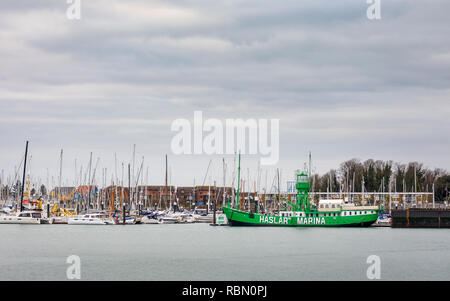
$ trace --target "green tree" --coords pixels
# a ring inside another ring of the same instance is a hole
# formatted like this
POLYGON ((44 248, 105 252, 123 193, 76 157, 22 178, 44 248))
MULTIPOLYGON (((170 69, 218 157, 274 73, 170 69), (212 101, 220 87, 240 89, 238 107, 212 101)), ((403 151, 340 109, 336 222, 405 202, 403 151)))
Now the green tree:
POLYGON ((364 167, 361 162, 357 159, 352 159, 347 161, 346 161, 341 164, 339 170, 339 174, 342 182, 343 182, 345 191, 354 191, 356 192, 361 191, 361 187, 362 179, 364 175, 364 167))
POLYGON ((423 191, 421 183, 423 183, 425 178, 424 173, 423 164, 416 162, 410 162, 407 167, 405 174, 406 191, 409 192, 413 192, 417 187, 417 192, 419 192, 423 191))
POLYGON ((435 197, 437 202, 440 202, 449 201, 450 195, 449 196, 450 182, 450 175, 445 175, 438 178, 437 178, 435 186, 435 197))
POLYGON ((374 162, 372 159, 370 159, 364 162, 365 174, 364 178, 365 186, 365 190, 371 192, 375 191, 376 185, 375 169, 374 162))
POLYGON ((47 190, 45 186, 45 185, 42 184, 40 187, 40 192, 42 196, 46 196, 47 194, 47 190))

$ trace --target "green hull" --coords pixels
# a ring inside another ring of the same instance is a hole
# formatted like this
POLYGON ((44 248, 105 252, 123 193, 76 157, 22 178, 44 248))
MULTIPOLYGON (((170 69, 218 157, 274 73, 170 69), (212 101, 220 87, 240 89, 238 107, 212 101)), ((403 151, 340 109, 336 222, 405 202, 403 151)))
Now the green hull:
POLYGON ((231 226, 273 226, 296 227, 347 227, 352 226, 363 227, 367 227, 373 224, 377 220, 378 216, 379 210, 363 211, 353 210, 352 212, 359 212, 355 215, 345 216, 343 211, 335 212, 331 213, 327 212, 312 212, 308 214, 301 212, 299 217, 295 216, 289 216, 267 215, 236 210, 228 207, 223 207, 223 210, 231 226))

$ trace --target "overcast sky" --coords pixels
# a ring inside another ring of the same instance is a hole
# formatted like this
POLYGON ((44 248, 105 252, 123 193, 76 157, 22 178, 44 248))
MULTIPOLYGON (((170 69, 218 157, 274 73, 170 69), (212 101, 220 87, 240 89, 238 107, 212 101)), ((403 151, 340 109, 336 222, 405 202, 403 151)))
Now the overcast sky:
MULTIPOLYGON (((295 168, 302 168, 312 150, 315 170, 322 173, 348 159, 390 159, 401 162, 420 161, 428 167, 450 168, 450 127, 450 2, 446 0, 381 1, 381 20, 369 20, 366 16, 367 5, 365 0, 339 1, 258 0, 224 1, 197 0, 163 1, 143 1, 81 0, 81 20, 68 20, 66 0, 2 0, 0 4, 0 166, 8 176, 20 162, 26 139, 30 140, 31 174, 46 183, 47 167, 51 177, 57 177, 59 153, 64 148, 63 182, 73 184, 76 158, 78 167, 86 168, 91 150, 95 159, 100 156, 99 169, 107 167, 109 185, 114 167, 114 153, 117 153, 120 178, 121 162, 130 163, 133 146, 136 142, 136 166, 145 155, 144 167, 149 166, 151 184, 162 184, 164 179, 164 155, 168 153, 172 184, 180 185, 201 184, 211 158, 211 181, 222 183, 221 156, 173 155, 170 148, 172 121, 178 118, 192 119, 195 110, 203 111, 204 118, 280 118, 280 160, 278 165, 269 167, 268 181, 272 182, 275 167, 282 167, 284 180, 291 177, 295 168)), ((251 178, 255 178, 257 157, 244 157, 243 169, 251 168, 251 178)), ((227 156, 229 176, 234 157, 227 156)), ((97 182, 101 181, 101 171, 97 170, 97 182)))

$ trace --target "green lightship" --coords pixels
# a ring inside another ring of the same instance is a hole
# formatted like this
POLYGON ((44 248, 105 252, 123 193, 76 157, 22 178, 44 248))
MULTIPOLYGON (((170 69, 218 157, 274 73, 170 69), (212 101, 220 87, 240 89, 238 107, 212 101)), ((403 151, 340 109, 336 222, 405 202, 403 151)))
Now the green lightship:
MULTIPOLYGON (((306 227, 342 227, 347 226, 366 227, 371 225, 376 221, 381 210, 381 206, 356 206, 353 204, 347 204, 340 200, 327 200, 319 201, 318 205, 311 204, 310 197, 310 170, 308 176, 306 173, 297 171, 296 176, 296 188, 297 192, 295 204, 285 200, 291 207, 289 211, 282 211, 275 214, 266 214, 257 212, 259 207, 255 206, 256 212, 249 212, 231 208, 230 204, 222 208, 231 226, 263 226, 306 227)), ((238 185, 236 204, 236 208, 239 208, 240 158, 239 154, 238 185)))

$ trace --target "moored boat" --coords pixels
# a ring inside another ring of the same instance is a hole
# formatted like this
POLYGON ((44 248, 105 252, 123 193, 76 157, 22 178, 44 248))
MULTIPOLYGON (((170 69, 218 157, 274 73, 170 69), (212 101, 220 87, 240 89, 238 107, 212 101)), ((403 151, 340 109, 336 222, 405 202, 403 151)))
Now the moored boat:
POLYGON ((105 213, 86 213, 88 214, 79 215, 72 217, 68 218, 67 223, 70 225, 110 225, 114 224, 114 220, 113 219, 108 217, 105 213))
POLYGON ((0 215, 9 215, 14 213, 14 209, 13 206, 6 206, 1 209, 0 210, 0 215))
POLYGON ((213 221, 213 214, 211 213, 206 213, 206 210, 204 209, 196 209, 193 214, 192 216, 194 217, 196 222, 203 223, 212 223, 213 221))
POLYGON ((195 217, 191 214, 185 214, 187 215, 182 215, 181 217, 181 221, 179 222, 184 223, 195 223, 196 221, 195 217))
POLYGON ((16 213, 17 214, 1 215, 0 218, 0 224, 42 224, 47 223, 47 221, 42 215, 41 211, 37 211, 29 210, 28 211, 24 211, 16 213))
POLYGON ((390 214, 385 212, 381 212, 378 217, 377 221, 374 224, 374 226, 383 227, 390 227, 392 219, 390 214))
MULTIPOLYGON (((290 226, 301 227, 340 227, 349 226, 366 227, 371 225, 376 221, 381 210, 381 206, 356 206, 353 204, 346 204, 342 201, 337 202, 335 201, 326 202, 325 200, 316 205, 311 203, 310 192, 310 176, 303 172, 298 171, 296 175, 296 186, 297 192, 295 204, 286 200, 284 202, 290 206, 289 210, 268 214, 257 212, 259 206, 255 206, 255 212, 244 211, 226 206, 222 208, 231 226, 282 226, 286 227, 290 226)), ((238 184, 237 199, 237 208, 239 208, 240 157, 239 154, 238 184)))
POLYGON ((137 219, 136 217, 132 216, 125 216, 125 220, 124 221, 123 216, 115 216, 113 219, 113 223, 116 224, 126 224, 124 225, 136 224, 138 220, 137 219))
POLYGON ((159 224, 174 224, 179 222, 178 218, 177 217, 167 216, 162 216, 158 217, 159 224))
POLYGON ((141 223, 144 224, 159 224, 159 222, 157 218, 151 215, 147 215, 143 217, 142 216, 141 223))

